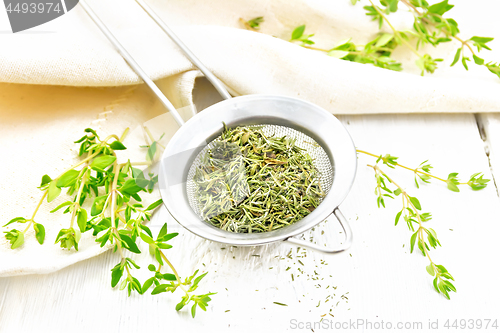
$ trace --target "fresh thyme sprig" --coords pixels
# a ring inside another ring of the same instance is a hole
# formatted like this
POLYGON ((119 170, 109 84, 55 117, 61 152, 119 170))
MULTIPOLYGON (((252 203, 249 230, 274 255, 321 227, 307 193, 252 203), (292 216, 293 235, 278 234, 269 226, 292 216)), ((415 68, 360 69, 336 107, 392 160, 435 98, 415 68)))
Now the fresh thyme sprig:
POLYGON ((259 31, 260 29, 260 24, 264 22, 264 18, 262 17, 257 17, 246 22, 244 19, 240 18, 240 22, 249 30, 255 31, 259 31))
POLYGON ((398 158, 389 154, 383 155, 378 155, 357 149, 357 152, 377 158, 377 162, 381 161, 384 164, 391 168, 399 167, 413 172, 416 186, 419 187, 419 183, 430 183, 430 179, 434 179, 446 183, 449 190, 456 192, 460 192, 459 185, 469 185, 472 190, 480 190, 486 187, 490 179, 484 179, 482 173, 476 173, 470 176, 469 180, 466 182, 460 182, 458 179, 458 173, 454 172, 448 175, 447 179, 441 178, 431 174, 432 165, 428 163, 428 159, 415 168, 411 168, 400 164, 397 162, 398 158))
POLYGON ((433 285, 436 291, 442 294, 450 300, 449 291, 456 292, 456 289, 450 280, 455 280, 444 266, 436 264, 432 261, 429 252, 431 247, 435 249, 437 246, 441 246, 436 233, 433 229, 424 227, 423 223, 431 220, 433 216, 429 213, 423 213, 420 202, 416 197, 411 196, 379 167, 379 162, 392 169, 399 167, 413 172, 415 177, 415 183, 418 189, 420 182, 425 183, 429 183, 432 178, 446 183, 448 188, 453 191, 459 192, 458 185, 468 185, 474 190, 480 190, 486 187, 490 179, 483 179, 482 173, 476 173, 471 176, 469 181, 465 183, 460 183, 457 178, 458 173, 450 173, 447 180, 433 175, 429 172, 433 167, 426 161, 422 162, 417 168, 410 168, 400 164, 397 162, 398 158, 389 154, 383 155, 377 155, 358 149, 357 152, 373 157, 377 158, 375 165, 367 165, 374 169, 376 182, 375 193, 377 197, 377 203, 378 207, 385 207, 385 199, 389 198, 393 199, 397 196, 401 195, 402 201, 402 209, 396 214, 395 221, 395 226, 403 218, 412 234, 410 241, 410 252, 412 253, 416 244, 420 251, 430 262, 426 269, 431 276, 434 276, 433 285), (392 184, 396 189, 389 188, 392 184))
POLYGON ((46 198, 49 203, 61 194, 63 188, 67 189, 67 194, 74 197, 54 208, 51 214, 65 207, 64 213, 71 214, 68 228, 61 229, 55 240, 61 247, 70 250, 74 248, 77 252, 82 233, 91 232, 102 248, 109 243, 120 256, 120 261, 112 270, 111 286, 115 288, 120 282, 120 289, 127 289, 129 297, 133 291, 143 294, 154 284, 153 295, 168 291, 173 293, 179 288, 186 292, 180 303, 176 306, 177 311, 189 303, 194 302, 191 312, 194 317, 197 306, 205 311, 212 293, 198 295, 194 294, 199 282, 207 273, 197 276, 199 270, 183 281, 163 251, 172 247, 167 241, 175 237, 178 233, 167 233, 167 224, 163 225, 156 239, 149 228, 145 225, 150 219, 154 210, 162 203, 161 199, 151 204, 145 208, 142 203, 141 192, 152 192, 158 178, 150 171, 148 179, 141 170, 133 167, 137 165, 150 166, 155 160, 161 144, 154 140, 149 130, 145 129, 152 142, 147 147, 146 162, 132 162, 118 163, 115 151, 127 149, 122 142, 127 134, 128 128, 121 137, 111 135, 102 140, 93 129, 88 128, 85 135, 74 143, 80 143, 79 155, 82 160, 55 178, 44 175, 40 187, 43 192, 42 197, 30 219, 19 217, 13 219, 4 225, 29 223, 23 232, 15 229, 4 232, 13 249, 20 247, 24 242, 24 235, 33 227, 38 243, 43 244, 45 237, 45 227, 35 221, 36 214, 46 198), (137 254, 141 253, 138 245, 141 240, 149 245, 150 252, 158 266, 150 265, 149 269, 156 274, 142 285, 132 274, 132 269, 141 269, 131 258, 127 257, 126 251, 137 254), (173 274, 160 272, 165 264, 172 270, 173 274), (92 203, 90 211, 83 207, 85 203, 92 203), (161 284, 162 280, 169 281, 168 284, 161 284))
POLYGON ((486 44, 494 38, 474 36, 466 40, 458 36, 459 30, 457 22, 451 18, 444 18, 443 15, 452 9, 454 5, 449 4, 447 0, 431 5, 426 0, 380 0, 381 7, 375 5, 373 1, 369 0, 372 5, 364 7, 368 15, 379 22, 379 29, 384 21, 391 29, 399 44, 404 45, 419 57, 416 63, 418 67, 422 70, 422 75, 426 72, 433 73, 441 59, 434 59, 428 54, 421 55, 418 51, 419 46, 429 44, 435 47, 442 43, 451 42, 453 38, 461 43, 461 47, 458 48, 451 66, 455 65, 459 61, 461 56, 464 68, 468 70, 467 62, 472 60, 464 53, 466 47, 470 53, 475 64, 486 67, 491 72, 500 77, 500 68, 498 64, 491 62, 485 63, 484 59, 479 57, 472 47, 474 45, 479 53, 482 49, 492 50, 486 44), (397 12, 399 2, 403 3, 410 11, 414 17, 413 31, 408 34, 397 31, 390 22, 387 16, 391 13, 397 12), (417 40, 415 48, 409 43, 409 37, 413 37, 417 40))
POLYGON ((441 246, 436 233, 432 228, 427 228, 423 226, 423 222, 427 222, 432 218, 430 213, 421 213, 421 206, 419 200, 415 197, 410 196, 401 186, 396 183, 377 165, 367 165, 374 169, 377 182, 376 191, 378 204, 385 207, 383 197, 395 198, 391 195, 397 196, 401 195, 402 199, 402 209, 397 214, 394 222, 396 226, 402 216, 405 221, 409 229, 412 233, 410 240, 410 253, 412 253, 416 243, 423 256, 427 257, 429 264, 426 268, 427 272, 432 276, 434 276, 433 285, 436 291, 443 294, 448 299, 450 299, 449 292, 451 291, 456 292, 456 289, 450 280, 455 281, 452 276, 443 265, 439 265, 434 263, 429 253, 431 247, 435 249, 438 245, 441 246), (397 188, 394 190, 389 189, 386 185, 385 180, 397 188))
MULTIPOLYGON (((425 72, 432 73, 437 69, 438 63, 444 60, 440 58, 434 58, 429 54, 423 54, 419 52, 420 46, 427 44, 436 47, 440 44, 450 42, 454 39, 461 43, 450 66, 454 66, 459 60, 467 71, 469 62, 473 61, 477 65, 482 66, 500 78, 500 63, 487 62, 477 54, 483 49, 491 50, 487 43, 491 42, 494 38, 475 36, 468 39, 464 39, 458 36, 459 30, 457 22, 451 18, 442 17, 454 7, 447 0, 431 5, 426 0, 379 0, 380 6, 375 5, 374 0, 369 0, 371 6, 364 6, 367 16, 378 22, 380 30, 384 23, 391 29, 391 33, 380 32, 377 37, 364 45, 356 45, 351 38, 336 43, 332 48, 328 49, 314 47, 315 42, 311 38, 314 34, 305 35, 306 25, 301 25, 295 28, 291 35, 290 42, 298 42, 300 46, 310 49, 324 52, 328 55, 336 58, 355 62, 371 64, 378 67, 398 71, 402 70, 402 64, 392 57, 392 53, 398 46, 403 45, 418 57, 416 64, 420 69, 423 76, 425 72), (399 2, 404 4, 414 16, 413 29, 410 31, 401 31, 396 29, 388 18, 389 14, 397 12, 399 2), (413 40, 417 40, 414 47, 413 40), (477 52, 473 51, 476 46, 477 52)), ((264 22, 263 17, 247 21, 241 20, 247 29, 257 31, 260 23, 264 22), (257 26, 252 26, 257 19, 257 26)), ((359 0, 351 0, 354 6, 359 0)))

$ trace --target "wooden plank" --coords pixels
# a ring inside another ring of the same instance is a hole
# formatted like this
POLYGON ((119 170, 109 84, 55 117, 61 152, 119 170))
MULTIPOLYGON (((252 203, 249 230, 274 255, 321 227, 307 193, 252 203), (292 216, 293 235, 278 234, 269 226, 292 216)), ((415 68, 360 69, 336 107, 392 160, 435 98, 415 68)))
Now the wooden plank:
POLYGON ((500 180, 500 114, 496 113, 491 114, 480 114, 476 115, 476 119, 477 119, 480 130, 481 136, 484 142, 484 146, 485 152, 488 155, 490 164, 491 171, 498 188, 498 183, 500 180))
MULTIPOLYGON (((441 329, 446 319, 494 318, 500 305, 500 292, 488 284, 498 273, 498 265, 491 264, 498 255, 497 237, 500 231, 498 220, 499 202, 494 185, 476 193, 464 188, 461 193, 450 192, 441 184, 435 183, 416 189, 410 172, 403 170, 391 170, 391 175, 421 201, 424 211, 432 211, 434 219, 427 224, 437 231, 443 247, 431 252, 435 261, 445 265, 455 277, 459 292, 449 302, 432 290, 431 278, 425 271, 426 259, 416 254, 409 255, 408 244, 410 234, 402 224, 394 228, 394 216, 399 208, 399 201, 389 202, 386 209, 378 209, 375 204, 373 171, 365 164, 375 162, 371 157, 360 156, 357 179, 349 196, 341 206, 354 231, 354 245, 345 255, 329 256, 280 244, 249 248, 234 248, 203 240, 182 229, 162 210, 156 218, 155 232, 166 219, 171 230, 180 233, 167 253, 182 275, 187 275, 198 269, 211 272, 200 285, 199 292, 218 292, 206 313, 200 310, 193 321, 186 310, 176 313, 174 307, 182 294, 126 297, 125 293, 110 288, 110 269, 118 260, 118 256, 110 252, 95 258, 78 263, 53 274, 0 278, 0 332, 58 329, 69 326, 73 331, 104 330, 128 332, 168 329, 172 331, 192 331, 202 329, 211 331, 232 329, 239 332, 282 331, 308 321, 314 324, 326 313, 324 324, 334 325, 350 319, 392 322, 421 322, 426 332, 429 319, 439 319, 441 329), (292 249, 292 259, 285 257, 292 249), (289 306, 280 306, 272 302, 284 303, 289 306)), ((473 114, 453 115, 344 116, 340 119, 346 125, 358 147, 376 153, 390 153, 400 157, 401 163, 415 166, 427 158, 435 165, 435 175, 445 175, 453 171, 466 175, 481 171, 491 178, 489 167, 473 114)), ((333 219, 322 224, 306 235, 321 243, 341 240, 338 228, 333 219)), ((142 282, 147 278, 147 255, 137 260, 143 268, 138 276, 142 282)))

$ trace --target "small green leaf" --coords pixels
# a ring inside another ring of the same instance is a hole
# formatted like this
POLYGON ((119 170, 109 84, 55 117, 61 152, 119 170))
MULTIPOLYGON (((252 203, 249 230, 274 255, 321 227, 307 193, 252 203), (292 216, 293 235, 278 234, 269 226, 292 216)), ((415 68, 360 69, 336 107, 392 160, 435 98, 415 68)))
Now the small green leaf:
POLYGON ((157 143, 158 142, 154 141, 149 148, 147 152, 146 159, 148 161, 154 161, 154 158, 156 154, 157 148, 157 143))
POLYGON ((155 258, 158 262, 159 263, 162 265, 163 265, 163 261, 161 257, 161 252, 159 248, 158 247, 154 247, 154 254, 155 258))
POLYGON ((186 304, 185 303, 186 300, 184 296, 181 301, 182 302, 179 302, 176 306, 176 311, 180 311, 186 304))
POLYGON ((439 281, 438 283, 438 287, 441 293, 442 293, 449 301, 450 297, 447 290, 446 291, 445 283, 444 285, 443 281, 439 281))
POLYGON ((193 285, 193 286, 197 286, 200 281, 209 273, 207 272, 205 272, 205 273, 199 276, 194 280, 193 285))
POLYGON ((164 224, 161 229, 157 237, 157 239, 159 239, 166 235, 167 233, 167 223, 164 223, 164 224))
MULTIPOLYGON (((177 233, 169 233, 171 234, 167 234, 161 237, 157 238, 157 241, 160 242, 165 242, 177 236, 179 234, 177 233)), ((169 248, 172 246, 167 247, 169 248)))
POLYGON ((435 271, 432 263, 427 266, 426 267, 427 272, 432 276, 436 275, 435 274, 435 271))
POLYGON ((304 33, 306 27, 305 25, 301 25, 294 29, 294 31, 292 33, 291 40, 296 40, 301 38, 304 33))
POLYGON ((25 223, 27 220, 25 218, 21 217, 17 217, 13 219, 9 221, 9 222, 2 226, 4 227, 10 224, 18 222, 16 223, 25 223))
POLYGON ((124 269, 121 265, 122 264, 118 264, 113 270, 112 268, 112 275, 111 286, 114 288, 118 283, 123 275, 124 269))
POLYGON ((394 35, 386 33, 382 34, 384 35, 381 35, 377 42, 376 41, 375 47, 382 47, 386 45, 388 43, 394 38, 394 35))
POLYGON ((466 57, 462 57, 462 63, 465 69, 468 70, 468 66, 466 62, 466 61, 470 60, 470 59, 466 57))
POLYGON ((41 182, 40 187, 42 187, 48 184, 52 181, 51 177, 47 176, 49 175, 44 175, 42 178, 41 182))
POLYGON ((462 53, 462 48, 458 48, 453 61, 451 65, 449 66, 451 67, 455 65, 458 61, 460 59, 461 51, 462 53))
POLYGON ((172 248, 172 245, 163 243, 157 243, 158 248, 163 249, 168 249, 172 248))
POLYGON ((104 205, 108 196, 109 195, 104 195, 95 198, 93 204, 91 208, 91 216, 95 216, 99 214, 103 211, 104 205))
POLYGON ((90 166, 93 169, 97 171, 104 172, 104 169, 116 161, 116 157, 108 155, 104 155, 96 158, 93 160, 90 166))
POLYGON ((57 182, 57 187, 68 187, 74 184, 77 178, 80 173, 80 171, 74 170, 69 170, 60 177, 57 182))
POLYGON ((74 238, 76 243, 75 248, 77 250, 78 250, 77 246, 81 238, 81 233, 79 229, 80 228, 73 229, 75 228, 70 228, 70 229, 74 234, 74 238))
POLYGON ((87 213, 85 209, 81 208, 78 210, 77 217, 77 223, 79 228, 81 232, 85 232, 86 231, 87 219, 87 213))
POLYGON ((192 319, 193 318, 195 318, 196 312, 196 304, 197 306, 196 302, 191 308, 192 319))
POLYGON ((69 206, 73 204, 73 202, 71 201, 67 201, 63 203, 57 206, 57 207, 50 211, 50 213, 53 213, 66 206, 69 206))
POLYGON ((421 206, 419 201, 416 197, 412 197, 410 196, 409 198, 411 202, 415 207, 416 209, 421 210, 421 206))
POLYGON ((126 261, 133 265, 136 269, 140 269, 140 265, 139 267, 135 262, 135 261, 130 258, 126 258, 126 261))
POLYGON ((450 182, 448 182, 447 185, 448 189, 455 192, 460 192, 459 188, 454 183, 450 182))
POLYGON ((43 225, 38 223, 34 223, 33 228, 34 226, 35 234, 36 238, 40 245, 44 243, 45 235, 45 229, 43 225))
POLYGON ((412 253, 414 248, 415 242, 417 237, 418 231, 414 233, 411 237, 410 243, 411 247, 411 249, 410 253, 412 253))
POLYGON ((135 179, 128 179, 123 185, 123 186, 119 188, 119 191, 124 194, 127 194, 131 196, 143 190, 143 188, 137 185, 135 179))
POLYGON ((471 38, 470 39, 470 40, 478 43, 483 44, 487 43, 495 39, 493 38, 487 37, 483 37, 475 36, 471 38))
MULTIPOLYGON (((248 21, 247 22, 249 26, 256 30, 259 30, 260 28, 260 23, 264 22, 264 18, 262 17, 257 17, 253 19, 248 21)), ((161 141, 161 136, 160 139, 161 141)), ((163 138, 163 135, 162 136, 163 138)))
POLYGON ((167 274, 162 274, 162 278, 165 280, 172 281, 177 281, 177 279, 175 275, 174 274, 166 273, 167 274))
POLYGON ((16 240, 12 243, 11 248, 11 249, 15 249, 23 245, 24 241, 24 233, 20 232, 19 231, 16 240))
POLYGON ((446 268, 442 265, 436 265, 436 267, 440 273, 446 273, 448 272, 446 268))
POLYGON ((484 59, 483 59, 479 57, 474 54, 473 55, 474 62, 478 65, 483 65, 484 63, 484 59))
POLYGON ((453 8, 455 6, 453 5, 448 4, 448 0, 445 0, 441 2, 433 5, 428 8, 428 10, 431 14, 432 13, 439 15, 442 15, 453 8))
POLYGON ((150 278, 144 282, 143 286, 142 287, 142 291, 141 293, 143 294, 150 288, 153 283, 155 279, 155 277, 152 277, 150 278))
POLYGON ((443 280, 443 282, 448 288, 454 292, 456 292, 456 288, 455 287, 451 282, 443 280))
POLYGON ((140 233, 140 238, 145 242, 149 244, 155 243, 154 242, 154 240, 149 236, 143 233, 140 233))
POLYGON ((141 252, 138 247, 136 243, 130 237, 126 235, 120 234, 120 236, 121 240, 125 242, 126 246, 125 247, 130 251, 134 253, 140 254, 141 252))
POLYGON ((437 282, 438 280, 437 276, 435 279, 434 277, 433 284, 433 285, 435 289, 438 293, 440 292, 438 286, 437 282))
POLYGON ((386 5, 389 10, 389 11, 394 13, 397 12, 398 8, 398 4, 399 0, 384 0, 384 2, 388 5, 386 5))
POLYGON ((332 50, 328 52, 327 55, 338 59, 341 59, 348 55, 349 55, 349 53, 348 51, 338 50, 332 50))
POLYGON ((147 211, 152 210, 153 210, 157 207, 163 203, 162 199, 160 199, 155 202, 149 205, 146 209, 147 211))
POLYGON ((61 192, 61 188, 57 187, 57 180, 52 180, 49 185, 48 191, 47 200, 49 203, 58 197, 61 192))
POLYGON ((127 148, 119 141, 115 141, 110 144, 110 148, 114 150, 126 150, 127 148))
POLYGON ((395 225, 397 225, 403 211, 401 211, 397 213, 395 220, 395 225))

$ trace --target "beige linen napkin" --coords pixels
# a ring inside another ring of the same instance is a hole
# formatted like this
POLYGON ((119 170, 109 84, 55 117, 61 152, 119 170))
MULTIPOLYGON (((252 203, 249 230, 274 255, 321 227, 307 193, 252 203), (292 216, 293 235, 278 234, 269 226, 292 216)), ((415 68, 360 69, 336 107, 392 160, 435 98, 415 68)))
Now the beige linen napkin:
MULTIPOLYGON (((407 72, 401 73, 331 58, 322 53, 305 49, 286 41, 296 26, 305 24, 319 47, 329 48, 339 41, 349 37, 361 44, 373 38, 378 26, 364 15, 363 0, 354 7, 349 0, 232 0, 195 0, 173 1, 149 0, 150 4, 235 95, 259 93, 280 94, 302 98, 317 104, 335 114, 401 112, 475 112, 496 111, 500 110, 500 80, 484 69, 473 66, 468 74, 459 65, 449 69, 457 44, 446 45, 436 50, 428 49, 434 57, 443 57, 445 61, 434 75, 419 77, 414 56, 402 47, 396 56, 402 60, 407 72), (239 18, 246 20, 263 15, 262 33, 243 30, 239 18)), ((4 206, 0 213, 1 225, 16 216, 28 216, 36 205, 39 195, 36 189, 43 174, 56 175, 75 160, 75 147, 70 143, 82 135, 82 130, 89 126, 97 127, 103 134, 120 133, 127 126, 133 129, 162 114, 164 110, 78 5, 73 11, 53 21, 22 33, 10 34, 6 14, 0 10, 0 85, 0 145, 3 149, 0 183, 0 199, 4 206)), ((156 80, 177 108, 182 108, 187 118, 192 112, 192 90, 198 73, 177 48, 148 17, 133 0, 88 0, 89 3, 151 77, 156 80)), ((59 229, 67 224, 66 216, 48 214, 48 209, 43 208, 38 219, 47 227, 47 244, 39 246, 30 233, 23 248, 11 251, 2 235, 0 239, 0 276, 50 272, 103 252, 91 239, 84 238, 79 252, 62 251, 53 241, 59 229)), ((467 0, 457 0, 451 14, 459 21, 463 36, 500 36, 500 30, 495 17, 497 1, 483 1, 492 10, 476 12, 467 0)), ((124 143, 133 149, 132 154, 139 158, 145 153, 137 147, 143 143, 140 128, 124 143)), ((166 143, 177 127, 165 114, 155 129, 157 136, 167 130, 166 143)), ((406 12, 390 16, 399 30, 411 27, 411 16, 406 12)), ((486 60, 500 60, 500 52, 483 53, 486 60)), ((500 44, 495 41, 491 45, 494 50, 500 50, 500 44)))

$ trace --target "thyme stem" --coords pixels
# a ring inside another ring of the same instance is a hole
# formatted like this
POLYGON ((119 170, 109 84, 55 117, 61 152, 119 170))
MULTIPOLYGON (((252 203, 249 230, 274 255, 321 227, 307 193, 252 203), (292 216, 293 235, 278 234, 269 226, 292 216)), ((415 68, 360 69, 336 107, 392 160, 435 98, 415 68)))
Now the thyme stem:
POLYGON ((400 34, 394 27, 388 19, 384 14, 372 1, 373 0, 369 0, 373 7, 390 27, 396 37, 398 37, 400 41, 404 44, 415 54, 420 58, 422 57, 420 54, 409 42, 402 38, 400 34))
MULTIPOLYGON (((437 180, 447 183, 447 180, 444 179, 433 175, 429 173, 422 171, 417 168, 411 168, 400 164, 396 162, 394 165, 413 172, 416 173, 428 176, 437 180)), ((362 153, 376 158, 380 158, 380 155, 376 155, 359 149, 355 150, 359 153, 362 153)), ((464 185, 469 184, 466 182, 464 183, 459 183, 460 185, 464 185)))
POLYGON ((25 234, 29 229, 33 223, 34 221, 34 219, 38 211, 42 204, 48 193, 48 190, 45 190, 36 208, 35 209, 31 218, 28 225, 22 233, 25 234))

